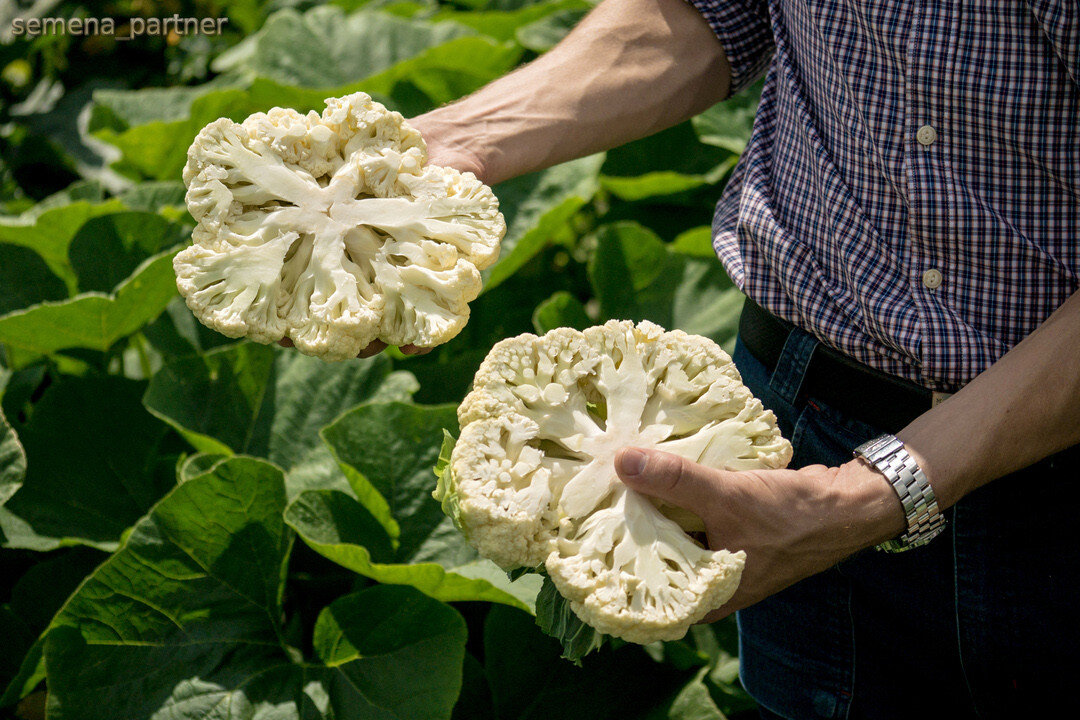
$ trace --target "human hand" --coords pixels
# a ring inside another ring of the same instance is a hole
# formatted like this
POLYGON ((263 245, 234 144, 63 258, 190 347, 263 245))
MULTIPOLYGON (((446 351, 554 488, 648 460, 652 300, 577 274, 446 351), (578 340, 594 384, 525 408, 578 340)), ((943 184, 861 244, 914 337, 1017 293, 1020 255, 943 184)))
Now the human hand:
POLYGON ((463 128, 460 124, 444 119, 440 119, 438 110, 408 119, 408 123, 421 133, 426 145, 428 156, 427 164, 450 167, 463 172, 470 172, 483 182, 488 183, 487 170, 481 156, 473 149, 477 141, 478 128, 463 128))
POLYGON ((905 517, 897 496, 883 475, 860 459, 835 469, 816 464, 797 470, 761 470, 737 472, 715 470, 660 451, 625 448, 616 456, 615 466, 621 480, 631 488, 697 514, 704 521, 709 546, 715 549, 746 550, 747 558, 740 584, 732 599, 702 620, 710 623, 753 604, 809 576, 824 570, 858 551, 898 535, 906 529, 905 517))

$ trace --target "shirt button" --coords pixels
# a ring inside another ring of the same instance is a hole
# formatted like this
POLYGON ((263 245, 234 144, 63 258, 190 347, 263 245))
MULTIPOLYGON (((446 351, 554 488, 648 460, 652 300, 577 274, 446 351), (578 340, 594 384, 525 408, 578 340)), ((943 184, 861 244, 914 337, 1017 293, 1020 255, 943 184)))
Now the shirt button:
POLYGON ((917 129, 916 138, 919 143, 924 146, 928 146, 935 142, 937 138, 937 134, 935 128, 930 125, 925 125, 917 129))
POLYGON ((937 269, 932 268, 925 271, 922 276, 922 281, 925 287, 932 290, 937 289, 941 285, 943 278, 942 273, 937 269))

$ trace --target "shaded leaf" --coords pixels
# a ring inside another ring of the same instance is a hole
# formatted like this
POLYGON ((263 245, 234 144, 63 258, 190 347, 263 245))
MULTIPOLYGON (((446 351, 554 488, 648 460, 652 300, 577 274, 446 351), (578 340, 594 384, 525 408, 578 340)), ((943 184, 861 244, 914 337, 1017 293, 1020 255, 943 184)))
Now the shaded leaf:
POLYGON ((684 232, 675 237, 670 246, 671 250, 688 256, 712 259, 717 257, 712 244, 712 232, 710 226, 701 226, 684 232))
POLYGON ((679 329, 711 338, 732 352, 743 297, 727 276, 718 259, 689 256, 671 250, 651 231, 635 223, 618 223, 603 226, 598 230, 596 251, 589 264, 589 276, 601 308, 602 319, 650 320, 668 329, 679 329))
POLYGON ((555 232, 575 213, 591 200, 599 188, 598 173, 605 155, 597 154, 559 165, 543 171, 522 176, 499 184, 493 188, 507 223, 507 231, 502 242, 500 258, 493 266, 484 271, 486 293, 507 279, 545 246, 555 232))
POLYGON ((159 455, 168 429, 141 408, 142 383, 115 377, 66 378, 46 391, 20 435, 29 460, 23 485, 0 510, 0 522, 9 546, 41 550, 52 549, 63 542, 85 544, 112 550, 122 533, 132 525, 173 485, 172 468, 159 462, 159 455))
POLYGON ((687 680, 686 674, 653 662, 638 645, 626 644, 616 649, 609 645, 584 659, 580 668, 560 657, 561 648, 558 641, 541 633, 533 618, 513 608, 495 605, 489 612, 484 623, 484 645, 485 667, 490 682, 497 718, 518 720, 608 720, 659 717, 687 680))
POLYGON ((0 507, 21 487, 27 466, 25 452, 15 431, 8 422, 2 408, 0 408, 0 507))
POLYGON ((331 6, 319 6, 302 13, 289 9, 281 10, 270 17, 259 31, 246 39, 243 58, 229 69, 276 81, 282 84, 323 89, 346 85, 383 71, 402 61, 413 57, 426 49, 475 32, 459 24, 416 21, 380 12, 362 11, 350 14, 331 6))
POLYGON ((554 294, 538 306, 533 315, 533 324, 537 333, 541 334, 560 327, 568 327, 583 330, 594 324, 588 315, 584 306, 576 297, 565 291, 561 291, 554 294))
MULTIPOLYGON (((178 178, 186 161, 187 150, 197 134, 205 125, 223 116, 240 121, 252 112, 244 101, 246 97, 244 90, 229 89, 208 93, 192 101, 189 117, 179 120, 157 120, 122 130, 109 127, 97 130, 95 135, 118 148, 122 156, 122 162, 117 163, 118 168, 152 179, 164 181, 178 178)), ((152 103, 153 97, 140 97, 139 102, 152 103)))
MULTIPOLYGON (((578 19, 591 6, 582 0, 549 0, 549 1, 526 4, 510 9, 469 10, 465 11, 445 7, 428 18, 433 21, 451 21, 471 28, 490 37, 500 40, 511 40, 519 37, 521 32, 527 28, 535 28, 534 35, 542 32, 539 26, 546 19, 559 15, 577 14, 578 19)), ((522 41, 524 46, 537 51, 541 50, 522 41)))
POLYGON ((39 254, 28 247, 0 243, 0 315, 41 302, 62 300, 68 297, 68 291, 64 282, 52 272, 39 254))
MULTIPOLYGON (((452 405, 422 406, 392 402, 388 403, 368 403, 353 409, 325 428, 321 434, 344 470, 359 500, 379 521, 398 544, 399 558, 413 558, 432 537, 440 535, 439 527, 449 521, 430 494, 436 485, 432 470, 438 459, 445 428, 457 428, 456 407, 452 405)), ((456 555, 467 547, 463 542, 459 547, 445 546, 441 555, 456 555)))
POLYGON ((453 720, 477 720, 483 718, 494 718, 495 714, 491 694, 491 688, 482 664, 470 653, 466 653, 463 665, 463 682, 462 689, 453 713, 453 720))
POLYGON ((725 720, 726 716, 718 708, 703 680, 707 670, 703 668, 676 696, 667 714, 668 720, 725 720))
POLYGON ((0 242, 23 246, 32 249, 41 257, 52 272, 64 282, 70 294, 77 292, 77 277, 68 260, 68 247, 72 239, 85 222, 91 218, 124 210, 119 199, 101 203, 78 201, 11 219, 6 218, 0 219, 0 242))
POLYGON ((39 639, 55 614, 83 579, 93 571, 107 556, 90 548, 81 547, 62 550, 44 557, 34 564, 10 586, 10 599, 0 609, 0 635, 5 641, 4 652, 0 654, 0 708, 12 705, 34 690, 45 676, 42 658, 43 642, 39 639))
POLYGON ((422 720, 449 717, 461 687, 467 630, 464 620, 450 607, 430 600, 408 587, 377 586, 337 600, 321 613, 315 627, 314 647, 319 657, 327 666, 337 668, 373 705, 390 710, 394 718, 422 720), (414 681, 404 683, 402 674, 414 681), (421 693, 414 683, 423 684, 421 693))
POLYGON ((456 427, 455 406, 423 406, 394 402, 370 402, 353 409, 321 432, 351 485, 355 499, 342 492, 329 490, 304 492, 289 506, 288 519, 311 548, 349 569, 382 582, 411 585, 441 600, 488 600, 530 609, 539 583, 510 583, 504 573, 469 546, 432 496, 436 481, 431 469, 436 465, 447 427, 456 427))
POLYGON ((0 317, 0 342, 12 348, 30 352, 46 354, 69 348, 83 348, 101 351, 107 350, 117 341, 135 332, 159 315, 171 299, 177 294, 172 266, 173 251, 167 251, 142 262, 130 277, 117 286, 113 293, 84 293, 67 300, 43 303, 0 317))
POLYGON ((69 260, 78 280, 78 291, 109 292, 135 272, 139 265, 148 258, 162 251, 184 243, 190 234, 185 228, 151 212, 125 212, 101 216, 88 220, 72 238, 68 250, 69 260))
POLYGON ((546 573, 543 577, 543 585, 537 598, 536 607, 537 624, 544 633, 558 640, 562 647, 562 657, 580 666, 582 658, 601 647, 605 639, 603 635, 585 623, 571 610, 569 601, 561 595, 546 573))
POLYGON ((290 505, 286 513, 286 520, 308 546, 341 566, 382 583, 411 586, 436 599, 446 601, 478 600, 511 605, 530 612, 540 583, 531 578, 511 583, 500 569, 474 554, 461 553, 456 557, 443 555, 434 562, 403 558, 395 554, 390 538, 380 523, 356 500, 343 492, 332 490, 303 491, 290 505))
POLYGON ((762 86, 761 82, 729 99, 715 105, 692 119, 692 125, 701 143, 721 148, 736 154, 742 153, 750 137, 762 86))
POLYGON ((734 167, 737 157, 730 151, 700 143, 690 122, 685 122, 671 128, 611 150, 601 170, 601 182, 604 187, 624 200, 635 200, 684 192, 703 185, 717 183, 734 167))
POLYGON ((283 348, 243 342, 200 355, 171 359, 150 381, 144 401, 150 411, 177 429, 198 451, 229 454, 240 453, 264 457, 286 469, 300 461, 308 451, 320 444, 318 431, 345 410, 371 398, 406 399, 418 388, 415 380, 408 372, 391 372, 391 362, 385 357, 330 363, 283 348))
POLYGON ((282 473, 269 464, 249 458, 233 458, 178 486, 135 528, 124 547, 87 580, 60 612, 46 638, 45 653, 49 687, 49 717, 62 719, 97 718, 101 707, 109 708, 111 716, 133 720, 170 715, 192 719, 254 720, 314 718, 447 719, 460 684, 465 628, 457 612, 409 588, 377 587, 337 600, 318 618, 315 645, 318 662, 304 662, 281 641, 281 583, 292 536, 281 519, 285 498, 282 473), (414 692, 421 685, 432 692, 414 692))
POLYGON ((577 7, 569 6, 527 25, 518 28, 515 34, 515 38, 522 46, 536 53, 546 52, 552 48, 565 37, 580 22, 592 6, 582 3, 577 7))

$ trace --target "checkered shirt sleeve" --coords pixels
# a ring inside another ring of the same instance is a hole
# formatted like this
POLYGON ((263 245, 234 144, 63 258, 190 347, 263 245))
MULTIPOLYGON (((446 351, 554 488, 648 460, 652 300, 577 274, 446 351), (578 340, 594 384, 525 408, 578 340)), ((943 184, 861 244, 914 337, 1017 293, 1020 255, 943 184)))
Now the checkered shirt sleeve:
POLYGON ((766 2, 758 0, 686 0, 703 15, 724 48, 732 73, 730 94, 734 94, 747 87, 762 75, 772 56, 774 46, 766 2))

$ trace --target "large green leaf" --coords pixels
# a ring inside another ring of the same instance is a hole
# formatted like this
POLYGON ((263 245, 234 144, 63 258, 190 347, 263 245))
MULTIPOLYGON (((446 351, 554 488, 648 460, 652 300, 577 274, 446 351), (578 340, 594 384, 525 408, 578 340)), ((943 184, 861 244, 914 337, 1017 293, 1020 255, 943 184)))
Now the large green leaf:
POLYGON ((580 209, 592 199, 599 187, 598 180, 599 170, 604 161, 604 154, 597 154, 559 165, 544 171, 530 174, 501 183, 494 188, 507 224, 507 231, 503 240, 500 257, 496 264, 484 271, 486 292, 507 279, 546 245, 554 233, 559 229, 580 209))
POLYGON ((543 585, 537 598, 536 607, 537 625, 548 635, 558 640, 562 647, 562 657, 580 666, 582 658, 602 647, 606 637, 583 621, 572 611, 569 601, 561 595, 550 577, 543 575, 543 585))
POLYGON ((358 500, 333 489, 300 493, 286 515, 306 543, 321 554, 350 569, 381 582, 411 585, 440 600, 488 600, 530 609, 540 583, 531 580, 512 584, 494 564, 480 558, 453 526, 431 494, 435 486, 434 468, 441 448, 444 428, 456 427, 455 406, 423 406, 394 402, 371 402, 350 411, 323 430, 323 436, 344 471, 358 500))
POLYGON ((190 87, 143 88, 137 91, 108 89, 97 89, 93 95, 93 114, 89 120, 88 130, 96 131, 106 127, 124 129, 157 121, 173 121, 185 119, 191 113, 193 102, 211 92, 239 86, 235 79, 219 79, 213 82, 190 87))
MULTIPOLYGON (((367 403, 350 411, 322 431, 322 436, 345 471, 359 499, 384 526, 395 540, 401 557, 410 558, 416 555, 447 518, 431 496, 435 481, 433 473, 443 441, 443 430, 457 427, 456 407, 452 405, 424 406, 394 402, 390 403, 367 403)), ((455 556, 457 548, 446 548, 455 556)))
POLYGON ((0 243, 19 245, 33 249, 44 260, 51 272, 64 281, 71 295, 77 291, 77 277, 68 260, 68 246, 81 227, 91 218, 124 210, 121 201, 112 200, 102 203, 79 201, 29 214, 25 217, 0 219, 0 243))
POLYGON ((684 254, 670 249, 650 230, 635 223, 616 223, 598 228, 596 251, 589 264, 589 277, 600 304, 602 319, 650 320, 668 329, 679 329, 709 337, 731 352, 743 297, 728 277, 718 259, 684 254))
POLYGON ((515 38, 522 46, 536 53, 540 53, 548 51, 569 34, 572 29, 583 19, 591 5, 583 3, 584 7, 580 6, 576 7, 571 5, 529 24, 518 28, 515 33, 515 38))
POLYGON ((702 669, 675 697, 667 714, 668 720, 726 720, 726 717, 714 700, 705 682, 707 669, 702 669))
MULTIPOLYGON (((405 57, 390 67, 357 76, 344 85, 320 85, 314 88, 292 86, 275 79, 256 78, 246 87, 221 89, 201 95, 190 103, 189 114, 184 118, 155 120, 131 127, 105 125, 95 135, 119 148, 123 158, 120 167, 141 176, 159 180, 171 180, 179 176, 186 161, 186 152, 198 132, 207 124, 221 117, 228 117, 239 122, 254 112, 264 112, 274 106, 290 107, 302 112, 322 109, 326 98, 364 90, 408 114, 421 112, 470 92, 508 71, 520 57, 520 47, 480 37, 459 37, 430 48, 415 47, 415 56, 405 57)), ((140 101, 138 97, 143 91, 134 91, 132 103, 140 101)), ((144 101, 151 104, 155 98, 149 96, 144 101)))
POLYGON ((461 687, 462 667, 467 630, 463 619, 449 607, 433 601, 410 588, 381 586, 336 600, 321 614, 315 628, 314 647, 322 661, 342 674, 372 704, 390 711, 393 718, 425 720, 449 717, 461 687))
POLYGON ((703 185, 716 183, 734 167, 737 157, 732 151, 700 143, 690 122, 685 122, 666 130, 609 151, 601 172, 602 186, 624 200, 635 200, 684 192, 703 185))
POLYGON ((242 46, 229 53, 235 62, 219 61, 217 67, 273 80, 283 84, 323 89, 346 85, 383 71, 402 61, 415 56, 423 50, 476 32, 459 24, 416 21, 380 12, 364 11, 347 14, 337 7, 319 6, 302 13, 287 8, 271 16, 260 31, 245 40, 242 46))
POLYGON ((23 351, 46 354, 69 348, 84 348, 101 351, 107 350, 117 341, 137 331, 160 314, 176 293, 172 262, 174 251, 170 250, 151 257, 138 266, 129 278, 120 283, 112 293, 89 292, 58 302, 46 302, 0 317, 0 343, 23 351))
POLYGON ((169 429, 144 411, 140 401, 145 384, 109 376, 79 378, 69 377, 48 389, 36 406, 28 422, 19 432, 28 460, 23 484, 0 510, 0 526, 7 538, 7 546, 41 550, 52 549, 63 543, 79 543, 112 550, 125 530, 135 523, 173 484, 171 468, 160 455, 169 429))
POLYGON ((176 223, 172 223, 155 213, 133 211, 100 216, 88 220, 71 239, 68 251, 69 261, 78 279, 79 292, 109 292, 135 272, 139 265, 149 257, 185 242, 190 234, 188 228, 176 223))
POLYGON ((0 406, 0 507, 21 487, 26 470, 26 454, 15 431, 8 422, 0 406))
POLYGON ((239 453, 263 457, 287 469, 299 462, 309 451, 321 445, 318 431, 347 409, 372 398, 407 399, 417 388, 416 380, 407 371, 392 372, 391 363, 385 356, 332 363, 274 346, 244 343, 198 355, 172 359, 152 378, 144 399, 147 409, 176 428, 199 451, 230 454, 239 453))
MULTIPOLYGON (((95 131, 97 137, 116 146, 122 154, 122 162, 118 164, 121 169, 153 180, 172 180, 178 177, 186 161, 187 150, 197 134, 205 125, 221 117, 228 117, 239 122, 252 112, 247 105, 245 90, 229 89, 209 93, 192 101, 189 116, 179 120, 157 120, 123 130, 107 127, 95 131)), ((146 97, 142 102, 153 103, 154 97, 146 97)))
POLYGON ((49 692, 49 717, 63 720, 96 719, 106 707, 110 717, 259 720, 303 718, 434 720, 448 717, 460 685, 465 636, 465 624, 455 611, 409 588, 377 587, 340 599, 324 610, 315 626, 314 657, 306 661, 282 641, 282 577, 292 537, 282 520, 285 494, 282 472, 268 464, 251 458, 234 458, 178 486, 138 524, 122 548, 83 584, 58 615, 46 638, 45 655, 49 692))
POLYGON ((0 655, 0 709, 12 705, 34 689, 43 678, 40 668, 44 643, 39 638, 50 623, 52 618, 83 579, 93 571, 107 556, 99 551, 85 547, 76 547, 41 556, 17 580, 5 577, 5 591, 10 590, 9 600, 0 607, 0 638, 4 639, 4 650, 0 655))
POLYGON ((534 25, 538 29, 539 23, 545 19, 557 14, 574 13, 579 19, 591 5, 583 0, 548 0, 510 9, 501 9, 462 11, 447 6, 427 18, 433 21, 451 21, 471 28, 490 37, 500 40, 512 40, 521 28, 534 25))
POLYGON ((686 636, 682 640, 651 644, 644 649, 655 661, 680 669, 696 669, 697 673, 676 698, 669 712, 671 720, 697 719, 710 720, 751 710, 755 707, 754 701, 739 684, 738 633, 734 616, 708 625, 702 624, 692 626, 686 636))
POLYGON ((386 531, 365 507, 348 494, 335 490, 312 490, 303 492, 289 505, 285 518, 305 543, 317 552, 344 567, 382 583, 411 586, 434 598, 445 601, 479 600, 511 605, 531 612, 540 584, 534 575, 513 582, 495 565, 460 547, 454 539, 443 537, 431 540, 425 550, 437 556, 430 559, 404 558, 395 552, 386 531))
POLYGON ((578 299, 568 292, 560 290, 536 307, 533 316, 533 324, 537 332, 542 334, 559 327, 568 327, 583 330, 595 323, 588 315, 585 307, 578 299))
POLYGON ((0 247, 0 316, 15 310, 21 309, 40 302, 62 300, 68 297, 68 291, 64 282, 51 271, 45 262, 37 252, 28 247, 2 243, 0 247))
POLYGON ((727 150, 732 153, 741 154, 750 137, 762 86, 761 82, 729 99, 715 105, 692 119, 692 124, 700 142, 727 150))
POLYGON ((500 43, 484 37, 460 37, 423 51, 415 57, 402 61, 383 71, 351 85, 331 91, 329 95, 342 95, 359 89, 376 96, 407 116, 421 113, 470 93, 511 70, 521 56, 521 49, 512 43, 500 43), (417 99, 415 91, 423 96, 417 99))

